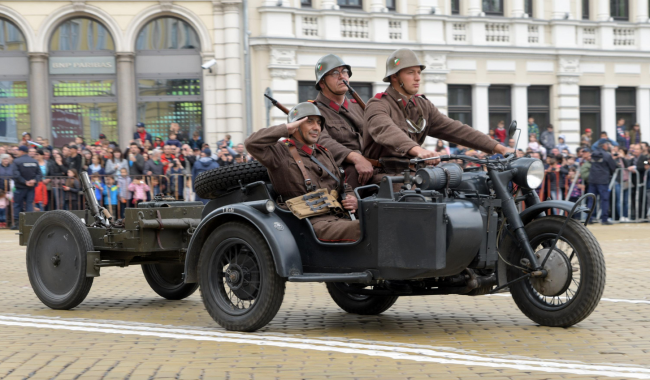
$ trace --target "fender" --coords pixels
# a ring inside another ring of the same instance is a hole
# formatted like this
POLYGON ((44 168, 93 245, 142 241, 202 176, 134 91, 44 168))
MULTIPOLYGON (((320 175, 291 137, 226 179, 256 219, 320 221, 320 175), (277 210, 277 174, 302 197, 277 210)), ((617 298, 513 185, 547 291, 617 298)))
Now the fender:
POLYGON ((273 213, 268 214, 257 210, 254 206, 263 209, 266 200, 256 201, 234 204, 218 208, 206 215, 198 226, 193 234, 189 244, 185 260, 185 266, 184 283, 196 283, 198 279, 198 264, 201 250, 210 233, 224 223, 235 220, 241 220, 246 221, 256 228, 262 235, 270 248, 274 261, 277 273, 282 277, 294 276, 303 274, 303 268, 299 249, 292 234, 282 220, 273 213))
MULTIPOLYGON (((525 226, 542 213, 549 209, 559 209, 565 211, 570 212, 575 204, 574 202, 555 200, 549 200, 538 203, 527 208, 519 214, 524 225, 525 226)), ((501 258, 499 258, 497 267, 498 287, 507 284, 506 273, 506 265, 501 258)), ((512 242, 509 236, 506 234, 498 246, 507 248, 503 251, 500 252, 506 255, 512 242)), ((589 208, 585 206, 578 206, 576 209, 576 213, 589 211, 589 208)))

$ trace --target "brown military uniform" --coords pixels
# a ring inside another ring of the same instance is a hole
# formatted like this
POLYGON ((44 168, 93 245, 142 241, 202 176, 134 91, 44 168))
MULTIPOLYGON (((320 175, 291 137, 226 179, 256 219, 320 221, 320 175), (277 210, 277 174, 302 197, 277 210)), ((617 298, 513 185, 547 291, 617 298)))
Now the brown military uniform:
MULTIPOLYGON (((448 117, 440 112, 433 104, 421 95, 414 96, 407 102, 405 97, 399 93, 389 85, 386 92, 378 94, 367 103, 365 111, 364 138, 364 156, 370 159, 378 160, 383 157, 390 157, 413 158, 407 154, 409 150, 424 143, 426 137, 430 136, 457 143, 475 149, 491 153, 498 143, 485 134, 448 117), (420 116, 416 102, 421 108, 423 113, 422 117, 426 120, 426 126, 422 132, 418 134, 409 132, 405 116, 398 101, 405 105, 408 118, 416 122, 420 116)), ((374 174, 388 173, 382 168, 376 168, 374 174)), ((379 178, 373 178, 374 182, 379 178)))
POLYGON ((319 139, 319 144, 325 146, 332 154, 339 166, 342 166, 345 171, 347 183, 353 188, 359 187, 358 174, 353 164, 344 161, 351 152, 356 152, 362 155, 363 141, 363 134, 364 112, 360 105, 354 100, 345 99, 344 103, 340 105, 326 97, 321 91, 314 102, 327 122, 319 139))
MULTIPOLYGON (((335 159, 327 149, 317 144, 315 150, 295 140, 277 141, 282 138, 289 138, 286 123, 267 128, 254 133, 246 139, 245 144, 247 151, 267 168, 272 183, 276 192, 285 200, 293 198, 307 193, 305 180, 289 149, 290 144, 295 144, 304 165, 315 189, 337 190, 341 194, 343 179, 339 178, 340 184, 318 165, 309 159, 311 154, 335 175, 340 175, 335 159)), ((346 219, 333 215, 325 215, 308 218, 319 240, 334 242, 346 242, 359 240, 360 235, 359 222, 346 219)))

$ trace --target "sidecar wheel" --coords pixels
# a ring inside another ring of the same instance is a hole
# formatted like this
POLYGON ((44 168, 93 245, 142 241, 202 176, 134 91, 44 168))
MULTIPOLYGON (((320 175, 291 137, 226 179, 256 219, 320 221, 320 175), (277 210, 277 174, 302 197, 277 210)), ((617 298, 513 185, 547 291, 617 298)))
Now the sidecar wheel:
POLYGON ((182 274, 184 270, 184 264, 168 263, 161 263, 159 264, 143 264, 142 269, 145 279, 152 289, 160 296, 169 300, 180 300, 190 296, 198 289, 198 284, 185 284, 182 278, 182 274))
POLYGON ((377 315, 382 313, 389 309, 397 300, 398 296, 359 295, 347 293, 341 289, 339 283, 326 283, 327 289, 333 301, 343 310, 349 313, 363 315, 377 315))
POLYGON ((77 306, 87 297, 93 282, 93 277, 86 277, 87 252, 94 250, 91 236, 83 222, 75 215, 68 211, 57 210, 44 213, 34 224, 27 246, 26 260, 28 277, 33 290, 42 303, 53 309, 68 310, 77 306))
POLYGON ((229 330, 251 332, 262 328, 274 318, 282 303, 285 290, 285 279, 277 274, 271 252, 262 235, 249 225, 241 222, 230 222, 220 226, 210 234, 201 251, 199 262, 199 284, 204 305, 211 316, 218 324, 229 330))
MULTIPOLYGON (((605 263, 601 249, 596 239, 586 227, 573 219, 569 220, 562 235, 558 241, 554 252, 550 253, 550 247, 565 219, 561 217, 548 216, 533 221, 525 227, 533 249, 541 262, 546 255, 551 255, 544 268, 550 272, 546 279, 527 279, 511 285, 510 288, 513 299, 522 312, 533 321, 541 325, 553 327, 569 327, 587 318, 597 306, 603 293, 606 276, 605 263)), ((507 272, 508 282, 520 277, 524 274, 521 269, 509 266, 507 272)), ((518 265, 523 257, 523 252, 518 249, 512 249, 509 263, 518 265)))

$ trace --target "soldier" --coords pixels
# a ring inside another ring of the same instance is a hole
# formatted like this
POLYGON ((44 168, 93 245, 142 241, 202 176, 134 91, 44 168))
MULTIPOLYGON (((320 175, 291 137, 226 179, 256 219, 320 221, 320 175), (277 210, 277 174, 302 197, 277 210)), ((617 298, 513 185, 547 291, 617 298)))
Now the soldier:
MULTIPOLYGON (((314 104, 306 102, 299 104, 290 110, 287 123, 267 128, 254 133, 246 139, 245 146, 249 153, 266 167, 275 190, 285 202, 293 198, 298 197, 317 189, 337 190, 340 195, 343 187, 343 179, 333 156, 327 149, 316 143, 321 135, 321 129, 324 119, 314 104), (283 138, 288 138, 283 141, 277 141, 283 138)), ((321 215, 308 218, 319 240, 333 242, 346 242, 359 240, 360 229, 358 220, 353 221, 338 215, 321 215)), ((350 194, 340 202, 347 211, 355 212, 357 207, 357 198, 350 194)))
POLYGON ((315 88, 320 91, 314 103, 325 118, 325 122, 319 142, 331 152, 338 164, 344 168, 347 183, 353 188, 364 184, 371 178, 373 171, 372 165, 363 157, 361 152, 363 144, 363 110, 356 100, 346 98, 347 87, 343 81, 348 80, 352 75, 351 67, 344 63, 342 59, 335 55, 330 54, 321 58, 317 63, 315 68, 316 80, 315 88))
MULTIPOLYGON (((398 49, 390 55, 386 63, 386 74, 382 81, 390 83, 386 91, 378 94, 368 102, 365 110, 364 141, 364 155, 376 166, 374 182, 379 182, 385 174, 397 174, 409 167, 407 159, 437 157, 439 154, 421 147, 427 136, 432 136, 485 152, 506 154, 515 151, 500 144, 486 135, 443 114, 422 95, 417 95, 420 85, 421 72, 425 68, 411 49, 398 49), (394 163, 396 158, 403 158, 400 165, 383 165, 378 162, 380 158, 394 163)), ((433 160, 434 165, 440 160, 433 160)))

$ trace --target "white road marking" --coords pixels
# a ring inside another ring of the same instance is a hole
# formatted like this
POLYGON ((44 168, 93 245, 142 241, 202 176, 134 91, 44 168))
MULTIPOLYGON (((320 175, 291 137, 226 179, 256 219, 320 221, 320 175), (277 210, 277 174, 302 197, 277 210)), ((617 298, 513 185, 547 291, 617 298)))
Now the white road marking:
MULTIPOLYGON (((650 304, 650 300, 621 299, 605 298, 601 298, 601 301, 619 303, 623 303, 642 304, 650 304)), ((495 294, 491 294, 486 296, 496 296, 507 297, 511 297, 511 294, 507 293, 499 293, 495 294)))
POLYGON ((177 328, 173 326, 157 325, 116 321, 99 323, 88 320, 77 320, 25 317, 0 315, 0 325, 22 327, 112 334, 146 336, 173 339, 220 342, 289 348, 348 354, 355 354, 404 360, 475 367, 505 368, 528 371, 642 379, 650 379, 650 368, 633 366, 544 360, 524 357, 482 356, 473 352, 454 349, 441 349, 437 347, 397 344, 340 338, 328 339, 302 338, 287 336, 279 336, 266 333, 235 333, 183 328, 177 328))

